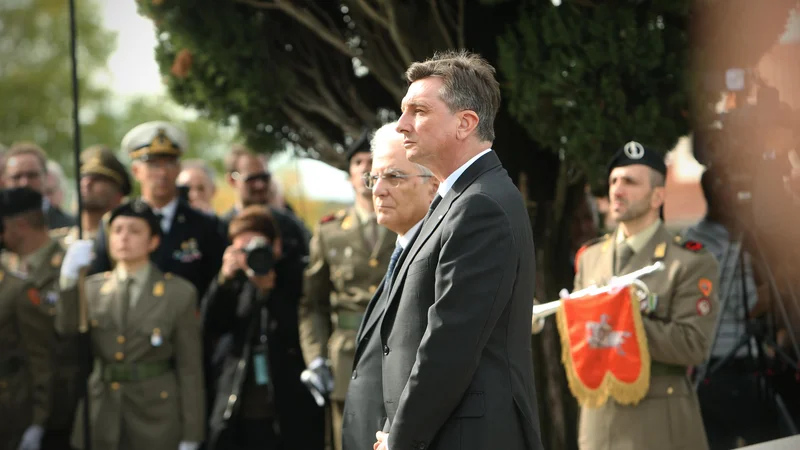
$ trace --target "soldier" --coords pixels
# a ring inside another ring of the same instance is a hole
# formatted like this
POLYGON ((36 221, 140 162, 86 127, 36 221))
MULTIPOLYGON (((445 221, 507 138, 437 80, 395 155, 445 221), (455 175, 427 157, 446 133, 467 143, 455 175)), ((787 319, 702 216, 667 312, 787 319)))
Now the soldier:
MULTIPOLYGON (((116 263, 114 271, 88 277, 84 284, 95 362, 89 385, 92 448, 107 450, 196 450, 204 438, 205 404, 204 400, 200 326, 197 310, 197 292, 193 285, 178 276, 162 272, 149 261, 149 255, 159 247, 161 225, 150 207, 139 198, 113 209, 109 217, 109 248, 116 263)), ((91 241, 78 241, 70 247, 61 272, 63 296, 57 307, 57 326, 60 333, 75 334, 79 324, 76 283, 80 269, 91 261, 91 241)), ((81 404, 72 441, 74 448, 84 449, 81 404)))
POLYGON ((699 243, 676 238, 667 231, 660 218, 660 211, 664 203, 666 168, 662 155, 633 141, 626 144, 613 158, 609 167, 610 215, 619 225, 615 232, 590 242, 578 251, 574 290, 607 283, 611 277, 629 273, 661 260, 667 268, 642 278, 657 302, 642 315, 651 360, 649 392, 637 405, 622 405, 611 399, 598 408, 582 408, 579 429, 579 445, 582 450, 599 449, 704 449, 708 447, 697 397, 687 378, 688 368, 702 362, 711 343, 717 308, 718 270, 716 260, 699 243))
POLYGON ((300 307, 300 335, 303 352, 309 370, 316 375, 319 389, 330 397, 335 449, 341 449, 341 433, 344 403, 353 366, 356 334, 367 306, 386 272, 397 238, 396 234, 377 224, 372 201, 372 191, 364 184, 363 175, 369 173, 373 162, 366 133, 348 150, 349 180, 356 193, 355 206, 323 218, 315 231, 310 248, 310 258, 306 273, 305 294, 300 307))
MULTIPOLYGON (((0 267, 0 418, 0 447, 8 449, 36 450, 40 448, 45 426, 51 408, 52 376, 50 349, 52 332, 52 322, 40 307, 41 296, 31 283, 0 267)), ((0 216, 13 218, 27 211, 29 207, 14 193, 2 191, 0 195, 0 216)), ((2 236, 0 236, 0 247, 2 247, 2 236)), ((0 233, 4 229, 0 223, 0 233)))
MULTIPOLYGON (((158 249, 150 255, 153 262, 162 272, 170 272, 189 280, 196 288, 201 298, 210 282, 220 269, 225 243, 218 233, 219 224, 217 220, 190 207, 187 202, 179 198, 176 179, 180 171, 179 157, 187 146, 187 139, 184 133, 172 124, 164 122, 147 122, 136 127, 126 134, 122 141, 122 149, 128 152, 132 160, 132 174, 140 182, 142 198, 160 217, 162 236, 158 249)), ((92 274, 108 271, 114 267, 108 252, 106 226, 102 226, 95 241, 95 257, 90 270, 92 274)))
POLYGON ((42 207, 43 197, 39 192, 29 188, 16 188, 5 191, 7 201, 17 206, 4 213, 4 241, 6 246, 17 258, 16 270, 21 276, 26 277, 41 294, 38 306, 50 319, 48 334, 53 370, 52 382, 53 402, 42 446, 47 449, 69 449, 69 435, 78 398, 78 386, 80 371, 78 345, 75 339, 67 339, 57 336, 54 326, 55 307, 59 300, 58 277, 64 254, 63 248, 48 235, 47 223, 42 207))
MULTIPOLYGON (((115 156, 111 149, 101 146, 92 146, 81 153, 80 184, 82 204, 80 220, 84 239, 95 239, 103 216, 121 203, 124 197, 128 196, 131 191, 130 179, 126 168, 115 156)), ((78 226, 53 229, 50 236, 58 240, 65 248, 78 239, 78 226)))

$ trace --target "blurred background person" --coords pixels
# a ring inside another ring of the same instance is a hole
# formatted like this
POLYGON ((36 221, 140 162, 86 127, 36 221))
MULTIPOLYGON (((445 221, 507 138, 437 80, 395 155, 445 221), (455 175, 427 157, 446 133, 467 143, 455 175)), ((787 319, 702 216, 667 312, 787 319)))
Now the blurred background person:
POLYGON ((211 435, 209 441, 209 450, 266 450, 289 449, 320 450, 324 447, 324 422, 323 409, 317 406, 300 379, 304 366, 299 340, 296 293, 290 284, 277 282, 280 275, 275 269, 275 263, 281 256, 282 243, 278 226, 267 207, 262 205, 253 205, 245 208, 232 218, 229 227, 230 246, 226 249, 220 274, 213 282, 203 302, 203 330, 213 335, 232 335, 232 343, 221 357, 223 361, 210 420, 211 435), (229 399, 236 399, 232 405, 229 399))
POLYGON ((3 176, 5 164, 5 160, 7 149, 1 142, 0 144, 0 188, 1 190, 4 186, 4 176, 3 176))
MULTIPOLYGON (((105 214, 121 204, 123 199, 131 193, 131 184, 129 175, 126 168, 116 157, 111 149, 103 146, 92 146, 81 152, 80 181, 82 208, 80 215, 83 239, 94 239, 101 224, 102 218, 105 214)), ((60 240, 61 244, 66 247, 78 239, 78 225, 70 227, 51 230, 51 237, 60 240)))
POLYGON ((44 185, 44 196, 51 205, 63 210, 64 208, 65 193, 64 189, 65 185, 65 178, 62 166, 57 162, 51 159, 46 162, 46 177, 44 185))
POLYGON ((190 159, 182 162, 180 172, 177 179, 177 185, 186 190, 189 203, 192 207, 199 210, 214 215, 212 203, 216 190, 215 179, 216 181, 216 174, 212 167, 203 160, 199 159, 190 159))
MULTIPOLYGON (((38 192, 44 196, 46 193, 45 184, 47 176, 47 158, 45 153, 38 145, 28 142, 21 142, 13 145, 6 154, 3 169, 3 180, 5 187, 28 187, 38 192)), ((75 218, 67 214, 57 206, 45 199, 43 207, 49 228, 60 228, 75 225, 75 218)))

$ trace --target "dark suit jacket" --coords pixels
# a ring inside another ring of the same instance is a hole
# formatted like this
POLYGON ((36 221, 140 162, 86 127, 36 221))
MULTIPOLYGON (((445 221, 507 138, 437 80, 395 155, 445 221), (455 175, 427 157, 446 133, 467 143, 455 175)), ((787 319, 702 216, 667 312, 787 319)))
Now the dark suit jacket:
POLYGON ((59 208, 50 204, 46 211, 46 217, 49 229, 69 227, 76 225, 76 219, 69 215, 59 208))
POLYGON ((383 428, 386 418, 382 394, 382 356, 380 336, 377 331, 377 323, 384 313, 387 294, 382 283, 369 303, 357 335, 357 341, 352 375, 345 400, 342 435, 342 450, 358 450, 370 448, 371 444, 375 442, 375 433, 383 428))
MULTIPOLYGON (((219 235, 219 224, 217 219, 192 208, 184 200, 180 199, 168 234, 162 235, 160 244, 156 251, 151 254, 151 259, 156 267, 164 273, 171 273, 180 276, 193 284, 198 292, 198 299, 202 298, 211 282, 219 272, 226 241, 219 235)), ((113 265, 107 250, 107 239, 106 232, 107 220, 105 217, 95 240, 95 257, 90 270, 90 274, 112 270, 113 265)))
POLYGON ((466 169, 425 221, 419 233, 400 263, 389 296, 387 309, 379 326, 383 353, 383 397, 388 419, 384 429, 389 432, 389 449, 394 450, 452 449, 465 450, 476 449, 530 450, 541 448, 533 373, 530 335, 535 272, 534 249, 531 224, 520 194, 494 152, 489 152, 466 169))

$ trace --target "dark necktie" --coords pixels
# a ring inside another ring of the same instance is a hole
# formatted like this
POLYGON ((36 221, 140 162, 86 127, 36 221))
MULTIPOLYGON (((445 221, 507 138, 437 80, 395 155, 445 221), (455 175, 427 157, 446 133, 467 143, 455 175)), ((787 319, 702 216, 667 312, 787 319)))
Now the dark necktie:
POLYGON ((615 262, 615 267, 614 274, 617 276, 621 275, 620 271, 621 272, 627 264, 634 253, 633 249, 627 243, 623 242, 618 244, 615 251, 616 255, 615 262))
POLYGON ((441 202, 442 198, 438 193, 433 200, 429 208, 428 212, 423 220, 422 226, 419 228, 421 228, 431 215, 438 205, 441 202))
POLYGON ((126 331, 127 323, 127 319, 130 309, 130 290, 132 282, 132 278, 130 276, 120 281, 118 286, 120 303, 121 303, 120 310, 120 325, 124 333, 126 331))
POLYGON ((391 288, 391 284, 395 267, 403 251, 403 247, 398 243, 395 248, 391 256, 385 277, 384 284, 384 291, 388 292, 391 288))

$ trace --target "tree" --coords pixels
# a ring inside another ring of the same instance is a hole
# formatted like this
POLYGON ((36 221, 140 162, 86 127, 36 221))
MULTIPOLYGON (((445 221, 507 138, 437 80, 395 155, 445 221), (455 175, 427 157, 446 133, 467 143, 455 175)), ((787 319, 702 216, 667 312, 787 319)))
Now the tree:
MULTIPOLYGON (((72 141, 72 97, 68 3, 63 0, 19 0, 2 2, 0 6, 0 66, 0 97, 4 100, 0 111, 0 135, 6 146, 17 140, 34 141, 45 149, 50 156, 71 167, 72 141)), ((79 41, 79 74, 82 114, 94 113, 103 110, 109 92, 94 82, 92 76, 106 68, 106 62, 115 45, 115 34, 102 27, 97 2, 93 0, 78 0, 76 6, 79 41)), ((83 137, 85 142, 107 140, 107 135, 89 133, 83 137)))

